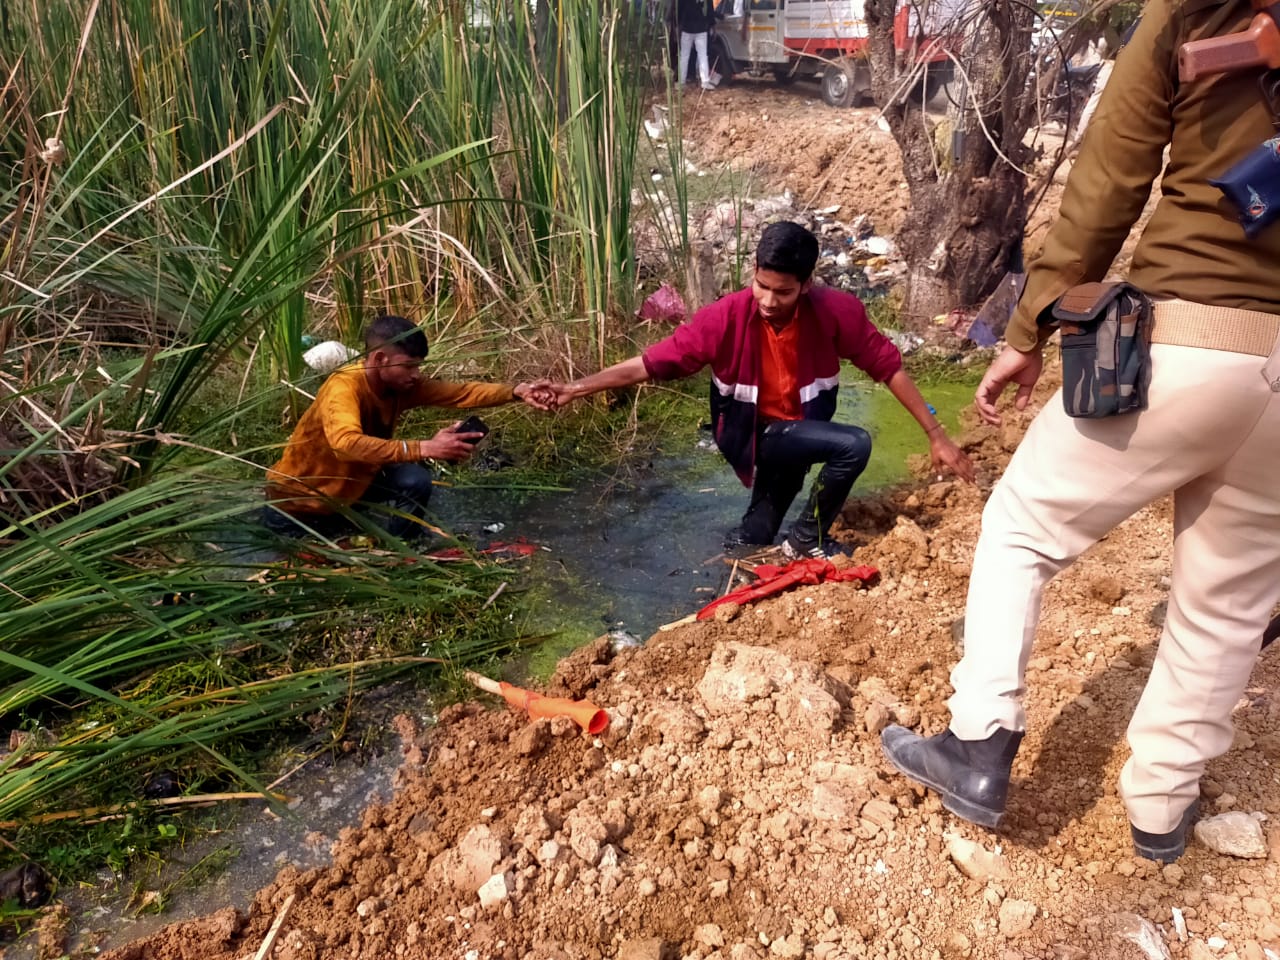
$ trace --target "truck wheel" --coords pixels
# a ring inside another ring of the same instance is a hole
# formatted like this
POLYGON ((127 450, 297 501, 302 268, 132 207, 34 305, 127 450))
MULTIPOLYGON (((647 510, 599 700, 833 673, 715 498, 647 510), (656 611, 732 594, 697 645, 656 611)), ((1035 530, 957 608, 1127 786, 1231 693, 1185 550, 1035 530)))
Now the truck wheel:
POLYGON ((833 107, 842 108, 850 107, 854 102, 856 83, 854 64, 845 57, 827 65, 822 73, 821 84, 821 92, 824 102, 833 107))
MULTIPOLYGON (((708 55, 709 65, 712 72, 720 75, 719 86, 728 88, 733 82, 733 77, 736 70, 736 65, 723 38, 713 34, 708 55)), ((691 61, 697 58, 691 57, 691 61)))
POLYGON ((963 105, 960 98, 963 94, 959 80, 955 75, 953 65, 948 61, 943 63, 929 65, 924 80, 924 98, 927 109, 941 113, 951 113, 963 105))

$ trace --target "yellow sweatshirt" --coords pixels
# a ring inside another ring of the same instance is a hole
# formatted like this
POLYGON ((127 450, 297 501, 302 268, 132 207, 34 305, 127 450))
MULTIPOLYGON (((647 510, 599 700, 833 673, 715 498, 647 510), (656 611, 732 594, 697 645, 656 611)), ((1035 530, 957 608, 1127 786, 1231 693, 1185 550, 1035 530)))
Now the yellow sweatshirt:
POLYGON ((455 383, 425 378, 414 395, 403 397, 383 397, 376 394, 369 382, 362 362, 340 368, 327 379, 293 431, 281 458, 267 473, 267 494, 281 509, 294 514, 332 512, 334 501, 347 504, 360 500, 382 465, 420 460, 418 441, 391 440, 400 415, 406 410, 422 406, 469 408, 499 405, 515 399, 511 386, 476 382, 455 383))

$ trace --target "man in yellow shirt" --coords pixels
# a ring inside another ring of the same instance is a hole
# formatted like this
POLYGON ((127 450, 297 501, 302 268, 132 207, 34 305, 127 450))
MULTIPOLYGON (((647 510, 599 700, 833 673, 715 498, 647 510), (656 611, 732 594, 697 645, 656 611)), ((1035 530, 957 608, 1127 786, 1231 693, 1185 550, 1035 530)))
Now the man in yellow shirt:
POLYGON ((484 433, 459 431, 460 421, 440 430, 430 439, 392 439, 400 416, 409 409, 425 406, 460 408, 488 407, 520 400, 539 410, 549 409, 541 383, 508 385, 473 382, 454 383, 425 377, 420 369, 429 349, 424 333, 402 316, 379 316, 366 329, 364 359, 337 370, 325 382, 292 433, 281 459, 268 472, 264 524, 275 532, 291 535, 312 533, 330 537, 352 526, 343 508, 354 506, 393 536, 401 539, 420 529, 432 488, 432 471, 420 462, 429 459, 458 462, 468 459, 484 433))

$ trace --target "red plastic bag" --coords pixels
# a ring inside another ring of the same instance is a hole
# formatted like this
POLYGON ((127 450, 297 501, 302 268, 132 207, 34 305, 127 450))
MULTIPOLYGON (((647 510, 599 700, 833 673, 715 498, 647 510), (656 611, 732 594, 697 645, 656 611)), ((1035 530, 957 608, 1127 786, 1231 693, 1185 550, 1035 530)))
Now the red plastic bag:
POLYGON ((706 620, 712 617, 716 608, 725 603, 745 604, 780 593, 800 584, 815 584, 823 582, 854 581, 865 582, 877 576, 879 572, 876 568, 864 565, 839 569, 828 559, 810 558, 794 561, 784 566, 760 564, 753 570, 758 578, 755 582, 739 588, 703 607, 695 617, 699 620, 706 620))
POLYGON ((687 307, 679 293, 670 285, 663 283, 653 294, 646 298, 637 313, 637 318, 644 322, 663 322, 680 323, 687 318, 687 307))

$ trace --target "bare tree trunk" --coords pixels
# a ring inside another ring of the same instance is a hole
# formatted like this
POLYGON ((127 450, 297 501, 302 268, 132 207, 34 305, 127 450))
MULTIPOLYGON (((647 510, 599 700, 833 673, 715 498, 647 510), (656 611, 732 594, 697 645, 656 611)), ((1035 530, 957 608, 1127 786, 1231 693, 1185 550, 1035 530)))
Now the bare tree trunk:
POLYGON ((898 0, 866 0, 873 92, 901 149, 910 200, 910 216, 896 238, 909 269, 904 310, 908 318, 919 321, 956 308, 977 305, 992 292, 1011 263, 1019 262, 1027 209, 1025 171, 1033 157, 1023 141, 1034 115, 1035 84, 1028 81, 1033 67, 1030 40, 1035 8, 1018 0, 975 0, 962 14, 963 23, 931 32, 964 35, 962 50, 951 50, 965 69, 952 86, 961 102, 947 121, 927 114, 916 84, 911 83, 917 52, 894 47, 894 18, 898 0))

